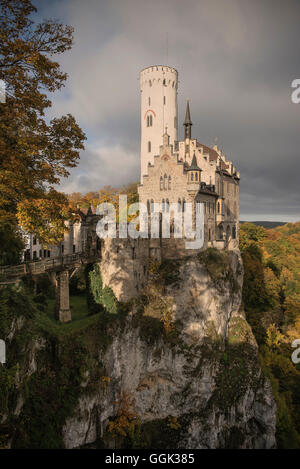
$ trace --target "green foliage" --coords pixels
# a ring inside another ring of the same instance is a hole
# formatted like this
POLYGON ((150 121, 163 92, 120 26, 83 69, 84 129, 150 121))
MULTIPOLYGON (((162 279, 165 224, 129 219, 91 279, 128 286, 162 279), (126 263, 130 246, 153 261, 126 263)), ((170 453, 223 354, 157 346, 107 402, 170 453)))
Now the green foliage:
POLYGON ((0 265, 8 265, 19 264, 21 261, 21 255, 24 244, 22 239, 21 234, 18 228, 15 224, 7 222, 2 222, 0 225, 0 265))
POLYGON ((1 338, 7 339, 7 363, 0 367, 0 422, 5 413, 9 417, 0 428, 0 447, 5 447, 7 441, 12 438, 12 448, 63 448, 62 427, 67 417, 72 416, 81 393, 95 392, 98 388, 101 377, 106 376, 105 370, 99 359, 99 348, 104 352, 119 329, 123 316, 111 315, 104 313, 80 318, 69 324, 60 324, 55 321, 53 316, 41 311, 41 304, 32 300, 25 288, 7 287, 0 289, 0 322, 1 338), (19 417, 13 414, 20 396, 25 400, 19 417), (33 357, 37 367, 28 373, 33 357))
POLYGON ((115 314, 117 313, 117 301, 113 292, 111 288, 106 285, 103 289, 103 284, 100 269, 98 264, 94 264, 92 268, 89 269, 88 275, 88 279, 89 291, 91 296, 90 303, 91 307, 97 310, 105 310, 110 313, 115 314))

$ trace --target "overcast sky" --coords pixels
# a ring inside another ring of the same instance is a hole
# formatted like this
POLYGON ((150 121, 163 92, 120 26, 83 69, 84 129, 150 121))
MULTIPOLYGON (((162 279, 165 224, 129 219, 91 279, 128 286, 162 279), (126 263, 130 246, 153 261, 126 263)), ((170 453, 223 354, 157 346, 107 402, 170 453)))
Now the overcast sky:
POLYGON ((62 188, 65 192, 98 190, 106 185, 120 185, 138 180, 140 167, 140 106, 139 71, 145 67, 156 64, 165 64, 175 67, 179 73, 178 103, 179 107, 179 138, 183 137, 183 125, 185 102, 189 97, 193 124, 192 136, 211 147, 216 136, 223 151, 241 172, 241 220, 253 220, 300 221, 300 105, 291 102, 291 82, 300 76, 300 1, 288 0, 150 0, 33 0, 41 17, 58 19, 75 27, 75 43, 72 50, 59 58, 63 70, 70 74, 65 89, 53 95, 53 105, 50 116, 72 113, 89 138, 79 164, 68 179, 62 181, 62 188), (166 53, 166 36, 168 32, 168 61, 166 53))

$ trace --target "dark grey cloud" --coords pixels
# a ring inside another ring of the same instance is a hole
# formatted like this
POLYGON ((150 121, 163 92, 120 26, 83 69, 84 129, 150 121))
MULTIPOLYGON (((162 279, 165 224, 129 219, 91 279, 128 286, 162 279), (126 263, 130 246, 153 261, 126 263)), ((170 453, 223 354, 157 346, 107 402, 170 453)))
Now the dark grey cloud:
POLYGON ((107 184, 120 184, 137 180, 139 169, 140 108, 139 71, 149 65, 166 63, 166 33, 168 32, 168 63, 179 71, 179 122, 183 120, 186 97, 190 98, 193 124, 193 135, 206 145, 212 145, 216 135, 224 152, 241 171, 241 219, 259 219, 300 220, 299 174, 300 170, 300 106, 291 102, 291 82, 300 76, 299 22, 300 1, 254 0, 185 0, 125 0, 95 1, 65 0, 48 2, 44 0, 37 3, 40 16, 59 18, 75 27, 75 44, 72 50, 60 59, 63 68, 70 74, 65 91, 55 95, 50 116, 71 112, 88 134, 88 146, 81 156, 81 161, 68 180, 62 182, 63 190, 95 190, 107 184))

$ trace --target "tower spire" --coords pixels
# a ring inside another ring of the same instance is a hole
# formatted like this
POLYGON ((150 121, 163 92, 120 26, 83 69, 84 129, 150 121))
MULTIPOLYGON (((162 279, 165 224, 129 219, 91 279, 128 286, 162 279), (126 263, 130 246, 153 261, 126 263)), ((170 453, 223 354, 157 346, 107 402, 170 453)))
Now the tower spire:
POLYGON ((190 115, 189 99, 188 98, 187 103, 186 112, 184 124, 183 124, 185 128, 185 139, 191 139, 191 129, 192 123, 190 115))

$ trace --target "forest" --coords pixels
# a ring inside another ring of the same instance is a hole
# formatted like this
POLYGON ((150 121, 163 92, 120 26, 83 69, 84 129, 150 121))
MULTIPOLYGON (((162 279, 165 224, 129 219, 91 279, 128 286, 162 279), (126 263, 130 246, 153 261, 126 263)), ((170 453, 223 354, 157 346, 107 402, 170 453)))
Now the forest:
POLYGON ((300 366, 293 363, 291 356, 293 352, 292 342, 300 337, 300 221, 269 229, 249 223, 241 223, 240 228, 240 248, 242 255, 244 267, 243 306, 246 313, 246 317, 251 326, 258 343, 263 370, 270 379, 277 404, 277 443, 279 448, 300 448, 300 366))

